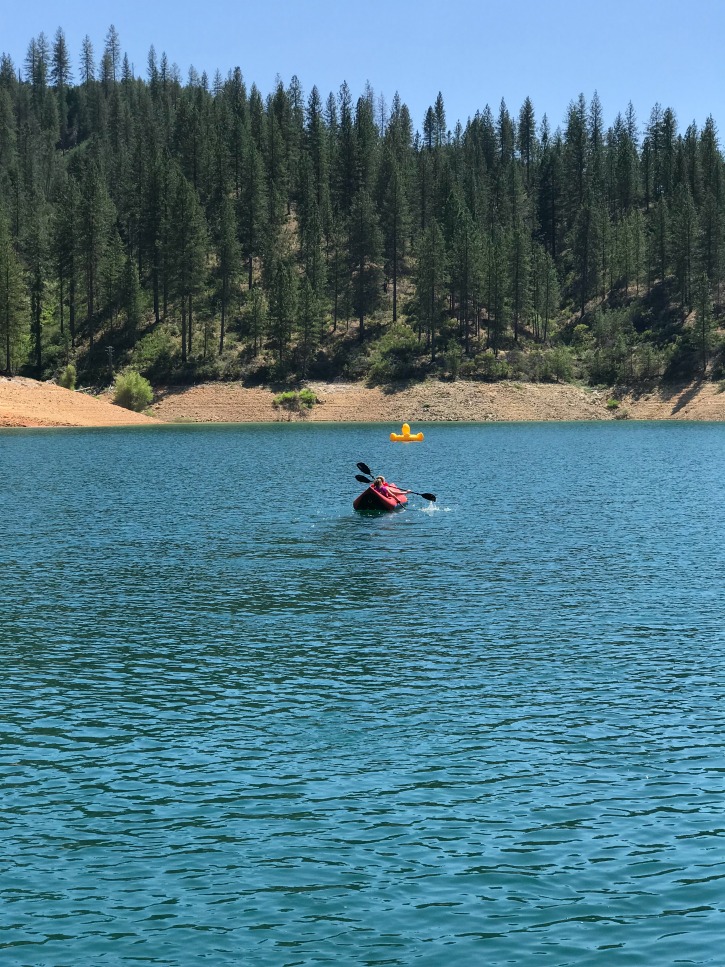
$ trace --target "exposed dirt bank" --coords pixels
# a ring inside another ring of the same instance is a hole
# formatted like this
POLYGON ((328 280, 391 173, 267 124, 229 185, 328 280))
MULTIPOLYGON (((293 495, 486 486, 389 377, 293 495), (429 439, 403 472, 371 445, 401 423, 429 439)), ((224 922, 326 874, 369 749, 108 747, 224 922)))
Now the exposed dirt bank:
MULTIPOLYGON (((725 421, 725 395, 712 383, 695 383, 634 394, 621 391, 587 390, 572 385, 511 383, 491 384, 431 381, 393 389, 372 388, 356 383, 309 383, 319 401, 306 418, 309 422, 378 422, 390 424, 392 429, 404 422, 415 423, 449 421, 562 421, 630 419, 659 420, 668 419, 725 421), (620 402, 617 408, 608 405, 613 396, 620 402)), ((135 413, 112 404, 108 396, 95 397, 83 392, 71 392, 55 385, 18 377, 10 379, 0 377, 0 427, 116 426, 164 422, 270 422, 288 419, 287 414, 273 407, 274 392, 268 388, 246 388, 238 384, 214 383, 185 388, 158 388, 149 416, 135 413)))
MULTIPOLYGON (((423 383, 390 390, 371 388, 359 383, 309 383, 319 401, 305 418, 311 422, 380 422, 393 424, 447 421, 561 421, 635 419, 725 420, 725 398, 712 383, 696 383, 634 395, 621 392, 616 395, 619 407, 609 407, 615 391, 586 390, 569 384, 530 384, 510 382, 491 384, 429 380, 423 383)), ((288 419, 287 415, 272 406, 274 394, 270 389, 246 389, 237 384, 207 384, 189 388, 160 391, 151 410, 159 419, 223 422, 263 422, 288 419)))
POLYGON ((20 377, 8 378, 0 377, 0 427, 105 427, 157 423, 156 419, 133 412, 113 404, 108 398, 98 398, 82 392, 73 392, 48 382, 42 382, 20 377))

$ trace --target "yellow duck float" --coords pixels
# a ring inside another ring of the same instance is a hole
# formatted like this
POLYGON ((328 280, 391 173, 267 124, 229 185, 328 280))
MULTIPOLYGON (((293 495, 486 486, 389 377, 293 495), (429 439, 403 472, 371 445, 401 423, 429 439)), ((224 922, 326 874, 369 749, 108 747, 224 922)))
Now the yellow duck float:
POLYGON ((420 432, 412 434, 408 423, 404 423, 402 426, 402 432, 399 434, 391 431, 390 440, 393 442, 421 442, 424 438, 424 434, 420 432))

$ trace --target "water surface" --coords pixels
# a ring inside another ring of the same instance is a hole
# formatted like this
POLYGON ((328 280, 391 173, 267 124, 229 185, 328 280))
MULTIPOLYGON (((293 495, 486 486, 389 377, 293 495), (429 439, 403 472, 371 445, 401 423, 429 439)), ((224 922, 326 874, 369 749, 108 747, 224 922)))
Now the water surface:
POLYGON ((0 432, 0 839, 0 957, 3 964, 296 964, 720 965, 724 919, 725 639, 722 628, 724 428, 721 424, 614 424, 427 426, 423 445, 390 444, 385 427, 298 425, 0 432), (353 513, 358 459, 400 484, 439 495, 434 506, 415 496, 404 511, 384 516, 353 513))

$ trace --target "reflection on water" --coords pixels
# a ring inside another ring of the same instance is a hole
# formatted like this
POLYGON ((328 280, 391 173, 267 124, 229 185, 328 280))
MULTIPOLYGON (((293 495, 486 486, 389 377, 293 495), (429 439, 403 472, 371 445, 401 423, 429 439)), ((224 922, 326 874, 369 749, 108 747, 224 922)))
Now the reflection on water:
POLYGON ((2 663, 0 719, 2 961, 9 964, 253 963, 258 964, 718 964, 723 909, 724 653, 721 620, 723 427, 621 425, 431 427, 420 449, 395 450, 381 427, 202 427, 2 435, 0 576, 2 663), (351 507, 359 458, 400 483, 439 494, 435 505, 414 497, 406 510, 387 516, 354 515, 351 507))

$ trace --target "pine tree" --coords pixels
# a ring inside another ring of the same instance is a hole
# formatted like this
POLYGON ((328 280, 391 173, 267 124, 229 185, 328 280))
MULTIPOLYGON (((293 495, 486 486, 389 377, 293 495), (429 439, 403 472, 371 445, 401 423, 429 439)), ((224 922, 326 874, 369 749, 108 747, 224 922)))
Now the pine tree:
POLYGON ((182 363, 186 363, 193 350, 193 302, 205 279, 207 243, 207 227, 196 192, 180 170, 176 169, 172 175, 170 202, 169 262, 171 267, 172 294, 180 311, 182 363))
POLYGON ((71 79, 70 58, 63 30, 59 27, 56 32, 53 48, 51 71, 51 78, 55 86, 58 105, 59 127, 59 136, 61 148, 65 150, 69 145, 68 116, 68 106, 67 101, 68 89, 71 79))
POLYGON ((693 294, 693 279, 696 267, 695 263, 698 247, 697 228, 697 216, 693 199, 688 184, 683 184, 678 186, 674 194, 672 208, 670 244, 672 251, 671 262, 682 309, 684 316, 692 304, 693 294))
POLYGON ((93 45, 88 35, 83 38, 81 54, 81 82, 84 86, 88 87, 95 78, 95 69, 93 45))
POLYGON ((273 111, 267 110, 265 155, 268 186, 268 211, 267 215, 269 226, 275 229, 281 226, 288 211, 288 172, 286 164, 286 148, 279 120, 273 111))
POLYGON ((525 181, 528 188, 531 184, 537 148, 536 137, 535 114, 531 99, 527 96, 519 114, 519 119, 517 143, 525 174, 525 181))
POLYGON ((668 250, 670 246, 670 216, 668 203, 664 196, 659 196, 655 208, 653 222, 653 228, 650 239, 652 254, 651 262, 658 278, 664 283, 667 275, 668 263, 668 250))
POLYGON ((447 131, 446 116, 442 94, 439 90, 433 109, 434 121, 434 144, 436 148, 440 148, 447 142, 447 131))
POLYGON ((369 97, 362 97, 358 99, 355 116, 355 149, 356 187, 372 195, 374 191, 378 166, 378 136, 374 116, 374 106, 371 93, 369 97))
POLYGON ((308 100, 306 118, 305 145, 310 161, 312 180, 312 188, 314 192, 318 210, 322 219, 323 226, 328 226, 331 213, 330 204, 330 173, 328 132, 325 126, 322 103, 317 87, 313 87, 308 100))
POLYGON ((65 310, 67 305, 69 310, 69 333, 71 348, 75 348, 75 299, 77 284, 78 246, 77 237, 78 211, 80 200, 75 179, 66 175, 59 183, 56 189, 51 221, 50 241, 51 261, 55 271, 55 278, 57 283, 60 333, 61 337, 65 337, 65 310))
POLYGON ((305 277, 311 285, 315 298, 319 300, 323 298, 326 281, 325 257, 323 251, 323 223, 314 189, 309 159, 305 155, 302 159, 301 169, 305 172, 300 179, 305 185, 302 191, 298 215, 300 260, 305 277))
POLYGON ((426 342, 431 355, 431 362, 435 361, 438 345, 438 337, 444 316, 446 273, 446 256, 444 239, 437 222, 432 219, 420 239, 416 262, 415 281, 415 300, 419 326, 426 335, 426 342))
POLYGON ((46 293, 49 242, 47 230, 48 210, 45 201, 39 193, 34 193, 29 200, 29 211, 25 221, 25 232, 22 243, 24 262, 27 269, 28 285, 30 300, 30 326, 34 366, 37 378, 41 378, 43 367, 43 321, 46 293))
POLYGON ((276 344, 279 365, 284 366, 289 352, 297 306, 297 282, 293 266, 289 258, 283 257, 277 261, 273 272, 269 303, 270 334, 276 344))
POLYGON ((244 182, 238 205, 238 221, 242 255, 247 262, 248 274, 248 288, 252 289, 254 259, 261 255, 265 238, 270 229, 269 214, 263 159, 253 138, 248 138, 244 158, 244 182))
POLYGON ((311 357, 319 344, 322 327, 322 308, 319 299, 308 278, 304 276, 300 288, 297 325, 301 375, 306 377, 311 357))
POLYGON ((512 230, 510 238, 509 276, 510 280, 510 292, 509 301, 513 326, 514 341, 518 342, 520 330, 528 316, 529 308, 529 275, 530 269, 529 248, 522 223, 520 221, 512 230))
POLYGON ((362 189, 353 200, 349 225, 349 247, 352 283, 352 307, 359 320, 359 338, 364 339, 364 319, 377 309, 381 301, 382 275, 381 256, 382 238, 373 204, 369 194, 362 189))
POLYGON ((495 226, 487 242, 485 256, 486 284, 488 309, 487 344, 497 356, 501 348, 503 340, 508 329, 510 308, 509 303, 510 284, 509 279, 508 253, 510 248, 510 241, 506 231, 499 226, 495 226))
POLYGON ((19 190, 17 136, 17 127, 12 98, 8 89, 0 84, 0 198, 5 199, 8 207, 7 215, 10 220, 11 199, 15 196, 15 216, 13 220, 15 235, 19 234, 19 219, 20 215, 18 194, 19 190))
POLYGON ((252 289, 250 294, 248 316, 249 333, 253 342, 253 350, 255 357, 260 349, 269 324, 269 309, 267 300, 262 289, 257 286, 252 289))
POLYGON ((565 193, 565 214, 567 227, 571 228, 584 207, 587 187, 587 174, 589 143, 587 108, 584 96, 580 94, 578 100, 570 104, 567 115, 567 121, 564 139, 563 166, 565 193))
POLYGON ((541 301, 539 305, 539 313, 542 320, 542 341, 547 342, 551 320, 555 317, 560 305, 560 288, 557 270, 553 260, 549 254, 545 252, 544 261, 544 283, 541 289, 541 301))
POLYGON ((106 36, 104 54, 109 65, 108 80, 114 85, 118 79, 121 63, 121 52, 120 39, 115 26, 111 23, 106 36))
POLYGON ((124 331, 131 346, 135 345, 142 320, 142 295, 137 267, 134 260, 129 255, 124 261, 123 272, 120 282, 120 306, 124 315, 124 331))
POLYGON ((591 191, 587 191, 583 204, 576 215, 570 239, 572 258, 573 259, 580 317, 583 317, 588 300, 598 292, 601 266, 600 260, 601 238, 601 210, 591 191))
POLYGON ((453 232, 450 262, 450 276, 451 286, 458 309, 459 329, 467 355, 470 351, 471 323, 478 281, 477 274, 480 263, 480 240, 472 219, 467 209, 459 204, 455 227, 453 232))
POLYGON ((92 353, 100 317, 99 312, 98 295, 100 267, 110 240, 111 228, 115 220, 115 210, 100 170, 96 162, 90 161, 85 170, 80 198, 78 236, 79 246, 79 259, 83 268, 85 279, 86 313, 86 329, 89 340, 89 352, 92 353))
POLYGON ((537 219, 546 249, 555 260, 559 257, 562 247, 562 233, 564 210, 564 182, 563 143, 559 135, 552 140, 550 136, 547 117, 543 117, 540 135, 540 149, 541 153, 538 176, 538 191, 536 199, 536 207, 537 219))
POLYGON ((343 83, 338 94, 339 112, 339 123, 335 148, 333 180, 334 186, 333 207, 344 216, 348 215, 351 209, 353 199, 358 188, 357 154, 356 133, 353 120, 352 103, 350 92, 347 84, 343 83))
POLYGON ((223 198, 217 242, 218 272, 218 296, 220 308, 220 329, 219 352, 223 354, 226 331, 227 316, 232 288, 236 280, 238 270, 241 260, 240 249, 236 234, 236 227, 232 202, 227 198, 223 198))
POLYGON ((713 318, 711 293, 707 276, 703 273, 698 279, 695 298, 696 310, 696 318, 695 329, 699 346, 701 371, 703 376, 706 374, 712 343, 713 318))
POLYGON ((398 319, 398 282, 401 268, 406 252, 410 223, 409 208, 405 181, 398 160, 389 146, 381 169, 382 191, 381 218, 384 241, 385 269, 386 279, 391 279, 393 288, 392 311, 393 323, 398 319))
POLYGON ((332 331, 336 333, 338 323, 341 318, 349 319, 351 308, 351 293, 348 250, 349 231, 347 222, 338 216, 333 222, 326 238, 327 289, 332 315, 332 331))
POLYGON ((8 375, 14 375, 22 361, 22 346, 27 323, 24 286, 21 265, 13 244, 8 219, 0 209, 0 358, 4 363, 4 372, 8 375))

